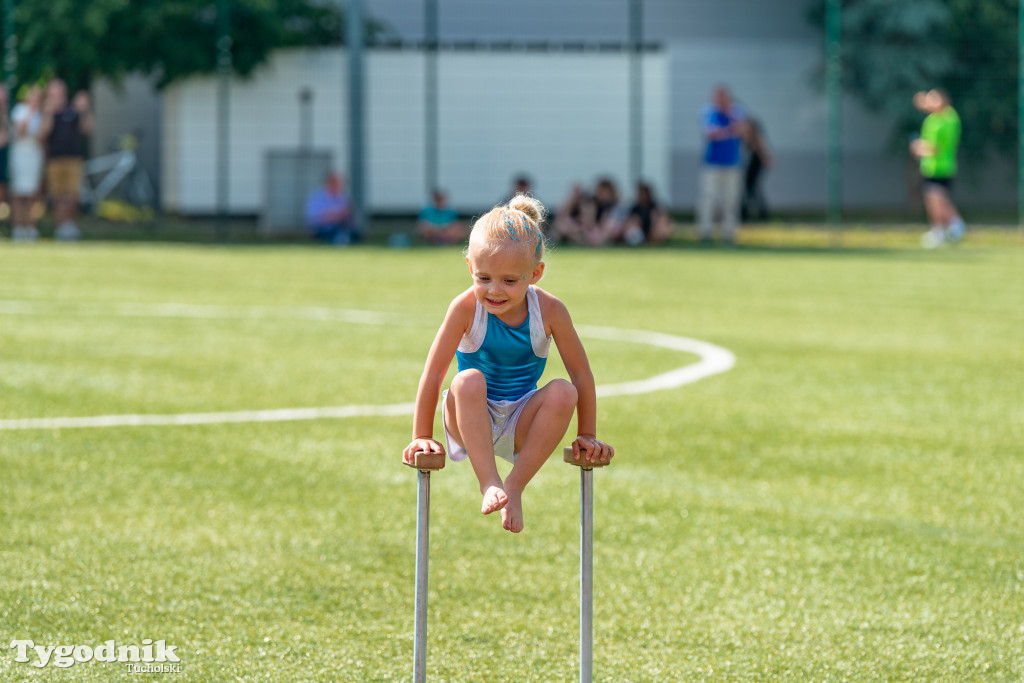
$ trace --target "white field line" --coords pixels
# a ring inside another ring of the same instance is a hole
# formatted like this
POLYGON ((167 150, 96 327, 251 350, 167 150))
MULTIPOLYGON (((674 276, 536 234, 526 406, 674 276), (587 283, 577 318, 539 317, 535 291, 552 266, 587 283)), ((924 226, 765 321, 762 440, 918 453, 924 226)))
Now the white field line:
MULTIPOLYGON (((404 416, 413 414, 414 402, 383 405, 358 405, 174 414, 132 414, 68 417, 0 419, 0 430, 88 428, 132 426, 164 426, 333 419, 367 416, 404 416)), ((577 330, 582 337, 648 345, 698 355, 700 361, 645 379, 598 386, 596 394, 600 397, 641 394, 676 388, 731 369, 735 363, 735 355, 726 349, 703 341, 655 332, 583 325, 578 325, 577 330)), ((238 318, 251 319, 282 317, 381 325, 401 322, 401 316, 374 312, 312 307, 296 308, 255 307, 241 309, 225 306, 200 306, 180 304, 123 304, 103 307, 99 306, 61 310, 63 314, 136 317, 238 318)), ((29 302, 0 301, 0 315, 38 315, 41 311, 29 302)))
POLYGON ((0 315, 68 315, 98 317, 131 317, 256 320, 271 319, 301 319, 330 322, 345 322, 375 325, 392 325, 405 323, 406 317, 402 315, 372 311, 323 307, 254 306, 240 307, 220 305, 205 305, 170 303, 146 304, 89 304, 70 306, 53 305, 40 307, 32 301, 0 300, 0 315))
POLYGON ((334 419, 367 416, 401 416, 413 414, 414 404, 410 402, 390 405, 363 405, 304 408, 295 408, 204 413, 160 414, 131 414, 73 417, 9 419, 0 420, 0 430, 55 429, 136 426, 169 426, 261 422, 297 421, 330 418, 334 419))

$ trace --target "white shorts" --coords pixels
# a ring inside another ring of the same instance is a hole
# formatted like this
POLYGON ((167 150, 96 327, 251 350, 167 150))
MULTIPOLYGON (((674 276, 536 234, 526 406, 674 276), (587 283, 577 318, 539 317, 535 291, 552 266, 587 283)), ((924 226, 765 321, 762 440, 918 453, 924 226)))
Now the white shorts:
MULTIPOLYGON (((515 431, 518 419, 527 402, 537 392, 536 388, 515 401, 501 400, 497 401, 487 400, 487 407, 491 419, 494 450, 495 455, 513 464, 518 454, 514 452, 515 431)), ((456 462, 464 460, 468 457, 468 453, 463 446, 455 442, 449 432, 442 413, 442 419, 445 437, 445 446, 451 460, 456 462)), ((449 391, 445 390, 442 394, 442 401, 445 402, 449 391)))
POLYGON ((11 186, 12 195, 19 197, 33 197, 40 192, 44 163, 44 156, 41 146, 35 143, 22 141, 16 141, 10 145, 10 164, 11 186))

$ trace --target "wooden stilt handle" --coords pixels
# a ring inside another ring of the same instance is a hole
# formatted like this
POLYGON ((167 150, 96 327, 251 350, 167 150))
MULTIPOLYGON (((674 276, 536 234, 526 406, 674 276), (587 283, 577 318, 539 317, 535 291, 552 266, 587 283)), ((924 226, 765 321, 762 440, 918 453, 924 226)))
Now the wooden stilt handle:
POLYGON ((419 451, 414 454, 414 463, 405 463, 405 464, 418 470, 440 470, 444 468, 446 459, 446 454, 440 453, 419 451))
POLYGON ((565 463, 589 469, 600 467, 604 467, 610 464, 610 460, 593 462, 587 461, 582 458, 578 459, 574 456, 573 448, 571 447, 565 447, 563 453, 563 459, 565 463))

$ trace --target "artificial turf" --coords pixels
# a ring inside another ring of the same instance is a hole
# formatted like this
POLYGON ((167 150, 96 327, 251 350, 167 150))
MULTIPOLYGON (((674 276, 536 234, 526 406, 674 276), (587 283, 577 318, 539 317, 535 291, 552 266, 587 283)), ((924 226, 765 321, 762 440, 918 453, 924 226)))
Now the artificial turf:
MULTIPOLYGON (((849 232, 849 247, 554 251, 542 285, 564 300, 577 323, 654 331, 711 341, 736 353, 734 369, 675 390, 600 400, 599 435, 618 449, 613 466, 596 474, 595 679, 605 681, 1020 681, 1024 671, 1024 247, 1011 237, 931 253, 849 232)), ((416 477, 398 458, 410 435, 411 418, 379 416, 285 422, 0 431, 0 679, 138 680, 121 664, 92 661, 64 669, 15 662, 14 639, 50 645, 140 644, 146 638, 176 646, 182 669, 171 680, 390 681, 411 678, 416 477)), ((459 250, 87 244, 0 245, 0 419, 131 414, 167 414, 410 402, 431 340, 451 298, 470 283, 459 250)), ((524 533, 505 533, 495 517, 483 517, 469 464, 452 464, 433 477, 429 665, 432 681, 568 681, 577 675, 578 482, 573 469, 552 460, 526 490, 524 533)), ((688 354, 622 342, 584 339, 599 384, 643 378, 696 361, 688 354)))

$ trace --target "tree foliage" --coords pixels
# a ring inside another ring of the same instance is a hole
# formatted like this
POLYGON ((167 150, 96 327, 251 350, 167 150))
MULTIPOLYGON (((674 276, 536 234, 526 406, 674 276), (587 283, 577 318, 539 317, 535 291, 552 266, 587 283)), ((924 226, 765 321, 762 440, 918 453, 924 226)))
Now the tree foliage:
MULTIPOLYGON (((58 74, 74 88, 86 86, 94 77, 108 77, 116 82, 126 74, 136 72, 153 75, 160 87, 193 75, 215 71, 218 57, 218 8, 227 4, 231 39, 232 68, 245 77, 265 61, 274 49, 293 46, 340 45, 345 34, 344 16, 337 2, 320 0, 166 0, 17 0, 14 18, 18 44, 18 82, 27 82, 58 74)), ((367 34, 370 40, 387 30, 376 21, 367 22, 367 34)))
MULTIPOLYGON (((1017 0, 842 0, 842 87, 871 109, 885 113, 896 122, 894 133, 902 148, 908 132, 920 126, 921 115, 912 108, 911 97, 918 90, 941 87, 949 91, 963 122, 962 148, 968 157, 980 157, 993 150, 1008 154, 1016 153, 1017 119, 1017 0)), ((809 19, 824 31, 825 1, 815 0, 809 12, 809 19)))

